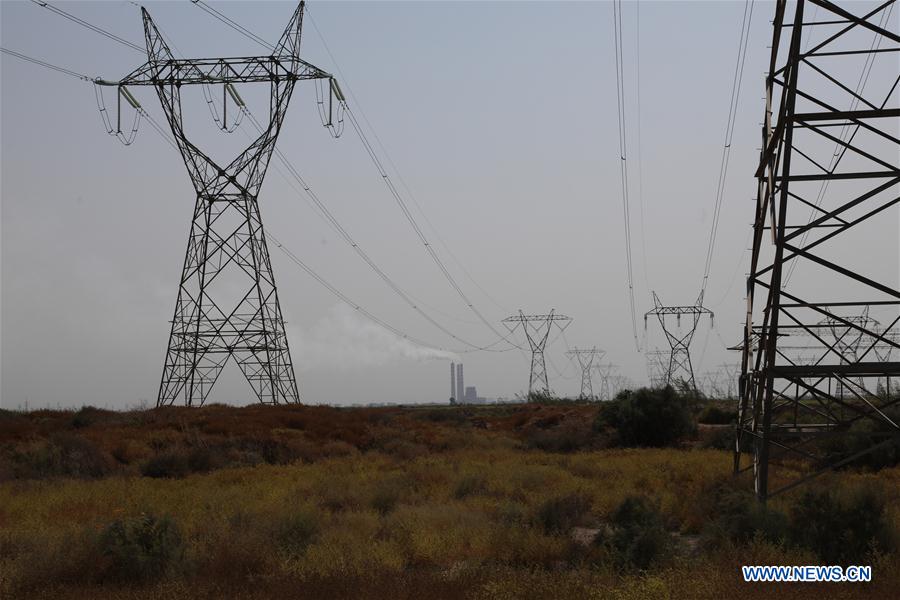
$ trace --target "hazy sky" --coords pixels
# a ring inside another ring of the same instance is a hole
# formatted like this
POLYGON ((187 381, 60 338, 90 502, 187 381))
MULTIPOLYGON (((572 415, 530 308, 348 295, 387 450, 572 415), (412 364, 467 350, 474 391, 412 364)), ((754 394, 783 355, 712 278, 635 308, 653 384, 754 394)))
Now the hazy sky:
MULTIPOLYGON (((427 235, 476 307, 495 323, 519 309, 538 314, 554 308, 575 321, 546 351, 552 388, 560 394, 578 394, 580 380, 564 355, 567 346, 598 347, 636 383, 647 382, 645 359, 634 347, 629 316, 619 172, 612 3, 606 2, 314 2, 308 6, 339 66, 356 112, 368 118, 411 192, 408 198, 427 235)), ((103 131, 91 84, 2 56, 2 137, 2 406, 128 406, 156 400, 194 199, 182 160, 145 122, 128 148, 103 131)), ((666 304, 692 304, 698 295, 710 225, 744 2, 640 2, 640 106, 637 102, 638 3, 626 3, 623 19, 632 224, 639 334, 646 348, 665 346, 657 322, 642 323, 653 288, 666 304), (641 128, 639 169, 637 123, 641 128)), ((301 396, 310 403, 446 401, 448 394, 448 352, 419 348, 373 325, 329 293, 269 244, 301 396)), ((350 128, 336 141, 319 124, 313 84, 301 83, 296 90, 278 145, 353 237, 432 317, 467 340, 489 345, 496 338, 467 308, 433 265, 350 128)), ((738 358, 724 347, 740 340, 749 227, 751 223, 773 3, 756 1, 719 233, 705 305, 716 312, 715 329, 703 321, 692 348, 697 375, 738 358)), ((273 164, 259 198, 265 228, 349 297, 392 325, 445 350, 460 347, 401 301, 353 252, 273 164)), ((93 76, 117 80, 147 58, 28 2, 1 2, 2 46, 93 76)), ((264 54, 264 50, 187 1, 145 4, 175 50, 189 57, 264 54)), ((463 354, 466 379, 483 397, 511 396, 528 388, 528 356, 517 350, 463 354)), ((63 9, 143 45, 141 16, 133 2, 60 2, 63 9)), ((213 2, 214 6, 267 40, 276 41, 295 7, 289 2, 213 2)), ((227 154, 248 141, 241 129, 229 136, 215 131, 198 88, 186 100, 186 123, 200 145, 227 154)), ((208 400, 244 404, 254 397, 236 366, 230 363, 208 400)), ((310 22, 305 24, 302 57, 332 73, 338 70, 310 22)), ((899 258, 894 250, 874 257, 876 273, 896 287, 899 258)), ((898 214, 895 208, 869 232, 870 239, 897 238, 898 214)), ((164 123, 157 99, 150 89, 135 91, 152 116, 164 123)), ((886 55, 873 71, 874 82, 897 69, 896 56, 886 55)))

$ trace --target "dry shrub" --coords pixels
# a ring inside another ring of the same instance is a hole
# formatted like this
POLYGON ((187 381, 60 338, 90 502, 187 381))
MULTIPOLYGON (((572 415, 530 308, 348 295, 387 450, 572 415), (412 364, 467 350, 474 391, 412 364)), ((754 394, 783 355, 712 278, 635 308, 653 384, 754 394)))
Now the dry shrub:
POLYGON ((212 580, 229 582, 229 588, 242 582, 254 581, 267 576, 271 577, 277 569, 277 563, 272 555, 272 537, 257 523, 249 527, 232 527, 215 537, 199 551, 196 560, 196 571, 198 575, 212 580))
POLYGON ((483 475, 477 474, 471 474, 465 476, 458 481, 453 492, 453 497, 457 499, 462 499, 472 495, 482 494, 487 491, 487 480, 483 475))
POLYGON ((562 421, 555 419, 552 427, 539 427, 534 429, 526 435, 526 444, 530 447, 548 452, 567 453, 587 449, 592 446, 594 436, 591 424, 580 420, 562 421))
POLYGON ((321 444, 321 454, 323 458, 348 457, 359 455, 359 450, 354 446, 340 440, 336 440, 332 441, 328 441, 321 444))
POLYGON ((391 438, 379 446, 383 452, 403 461, 410 461, 420 457, 423 457, 429 454, 429 450, 425 445, 412 441, 401 439, 391 438))
POLYGON ((168 450, 155 456, 147 461, 141 468, 142 475, 153 478, 180 478, 195 473, 204 473, 212 470, 217 461, 214 455, 208 448, 202 447, 187 448, 183 447, 168 450))
POLYGON ((332 512, 341 512, 358 509, 362 506, 364 502, 358 489, 352 486, 334 482, 321 491, 316 495, 320 506, 332 512))
POLYGON ((21 448, 14 448, 11 453, 10 460, 14 479, 39 479, 58 476, 84 478, 102 478, 115 471, 116 465, 112 456, 98 447, 89 439, 77 434, 64 432, 56 432, 51 435, 49 439, 37 440, 21 448))
POLYGON ((415 492, 415 483, 407 474, 394 474, 377 481, 371 496, 370 506, 382 515, 386 515, 393 511, 400 502, 411 497, 415 492))
POLYGON ((105 558, 100 550, 96 531, 85 529, 54 534, 47 532, 31 532, 19 535, 5 542, 4 555, 8 550, 14 554, 11 560, 3 560, 5 575, 11 578, 5 584, 12 592, 10 598, 25 598, 40 597, 39 591, 51 586, 67 586, 75 584, 93 583, 100 580, 100 569, 104 568, 105 558))
POLYGON ((538 510, 536 516, 536 521, 547 534, 565 533, 580 522, 583 517, 591 510, 591 499, 583 493, 577 492, 551 498, 543 503, 538 510))
POLYGON ((320 534, 321 527, 319 515, 310 509, 302 509, 291 513, 282 519, 277 525, 275 533, 275 539, 278 549, 289 559, 295 559, 301 556, 320 534))
POLYGON ((124 465, 131 465, 146 460, 151 456, 152 452, 149 447, 139 441, 130 439, 122 439, 111 449, 111 455, 120 463, 124 465))

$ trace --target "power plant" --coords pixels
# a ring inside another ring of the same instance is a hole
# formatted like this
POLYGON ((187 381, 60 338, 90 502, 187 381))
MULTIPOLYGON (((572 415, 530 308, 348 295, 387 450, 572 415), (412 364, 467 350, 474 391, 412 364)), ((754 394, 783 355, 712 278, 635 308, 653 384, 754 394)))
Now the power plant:
POLYGON ((486 398, 478 397, 476 386, 465 386, 464 381, 463 366, 462 362, 458 364, 450 362, 450 405, 463 404, 473 404, 487 402, 486 398))

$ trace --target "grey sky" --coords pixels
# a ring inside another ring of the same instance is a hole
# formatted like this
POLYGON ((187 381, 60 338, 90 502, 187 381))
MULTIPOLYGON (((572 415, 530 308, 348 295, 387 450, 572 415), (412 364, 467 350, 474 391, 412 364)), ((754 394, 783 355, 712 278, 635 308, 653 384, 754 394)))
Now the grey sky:
MULTIPOLYGON (((542 313, 554 308, 576 320, 547 352, 552 387, 561 394, 578 394, 579 379, 563 354, 567 346, 597 346, 635 382, 647 382, 644 359, 633 347, 627 297, 617 132, 612 4, 607 2, 319 2, 308 5, 353 92, 403 177, 433 228, 425 231, 478 309, 495 322, 519 309, 542 313), (441 237, 478 286, 463 273, 439 241, 441 237)), ((2 405, 130 405, 156 398, 194 198, 181 158, 145 122, 134 145, 125 148, 103 131, 90 84, 3 55, 0 79, 2 179, 2 405)), ((649 286, 669 304, 691 304, 699 293, 744 2, 641 2, 640 7, 641 105, 636 104, 637 3, 625 5, 626 83, 637 312, 650 309, 649 286), (637 117, 641 124, 642 177, 638 177, 637 117)), ((270 245, 301 396, 308 403, 445 401, 448 394, 446 356, 399 341, 352 312, 270 245)), ((427 256, 350 128, 336 141, 318 123, 313 85, 298 86, 278 145, 361 246, 437 320, 467 339, 488 344, 495 338, 466 308, 427 256)), ((720 228, 706 303, 716 314, 715 330, 703 322, 693 347, 697 373, 738 359, 723 348, 738 341, 743 313, 745 249, 753 211, 763 88, 773 3, 757 1, 755 7, 720 228)), ((392 325, 443 348, 459 347, 394 296, 273 166, 259 196, 266 229, 346 294, 392 325)), ((140 55, 27 2, 0 3, 2 46, 93 76, 117 79, 145 60, 140 55)), ((187 57, 260 54, 262 49, 186 1, 145 4, 169 42, 187 57)), ((484 396, 511 396, 527 387, 528 358, 518 351, 464 354, 466 381, 484 396)), ((140 11, 129 2, 66 2, 62 8, 142 45, 140 11)), ((295 5, 287 2, 217 2, 221 11, 268 40, 277 40, 295 5)), ((240 129, 229 137, 214 131, 198 90, 185 116, 201 145, 228 154, 248 140, 240 129)), ((252 395, 235 365, 228 366, 209 401, 247 403, 252 395)), ((303 58, 327 70, 337 70, 309 22, 304 29, 303 58)), ((873 272, 897 286, 898 255, 873 255, 873 272)), ((861 235, 870 240, 897 235, 897 208, 861 235)), ((149 89, 138 93, 151 115, 164 123, 158 101, 149 89)), ((645 342, 649 348, 665 345, 657 324, 650 321, 645 342)), ((877 62, 872 79, 897 70, 896 56, 877 62)))

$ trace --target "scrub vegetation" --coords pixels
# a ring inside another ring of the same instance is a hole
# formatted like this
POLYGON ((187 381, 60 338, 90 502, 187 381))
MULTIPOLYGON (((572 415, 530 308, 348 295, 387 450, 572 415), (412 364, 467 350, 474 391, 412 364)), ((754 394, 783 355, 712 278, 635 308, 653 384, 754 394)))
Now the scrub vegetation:
POLYGON ((727 405, 677 396, 670 390, 639 390, 603 404, 558 401, 517 405, 367 408, 223 406, 120 412, 98 410, 17 412, 0 411, 0 598, 626 598, 887 598, 900 589, 897 533, 900 528, 900 467, 842 469, 760 507, 751 496, 749 480, 731 478, 731 454, 715 445, 729 431, 727 405), (873 582, 866 584, 744 584, 739 577, 741 564, 872 564, 873 582), (639 425, 663 412, 676 433, 639 425))

